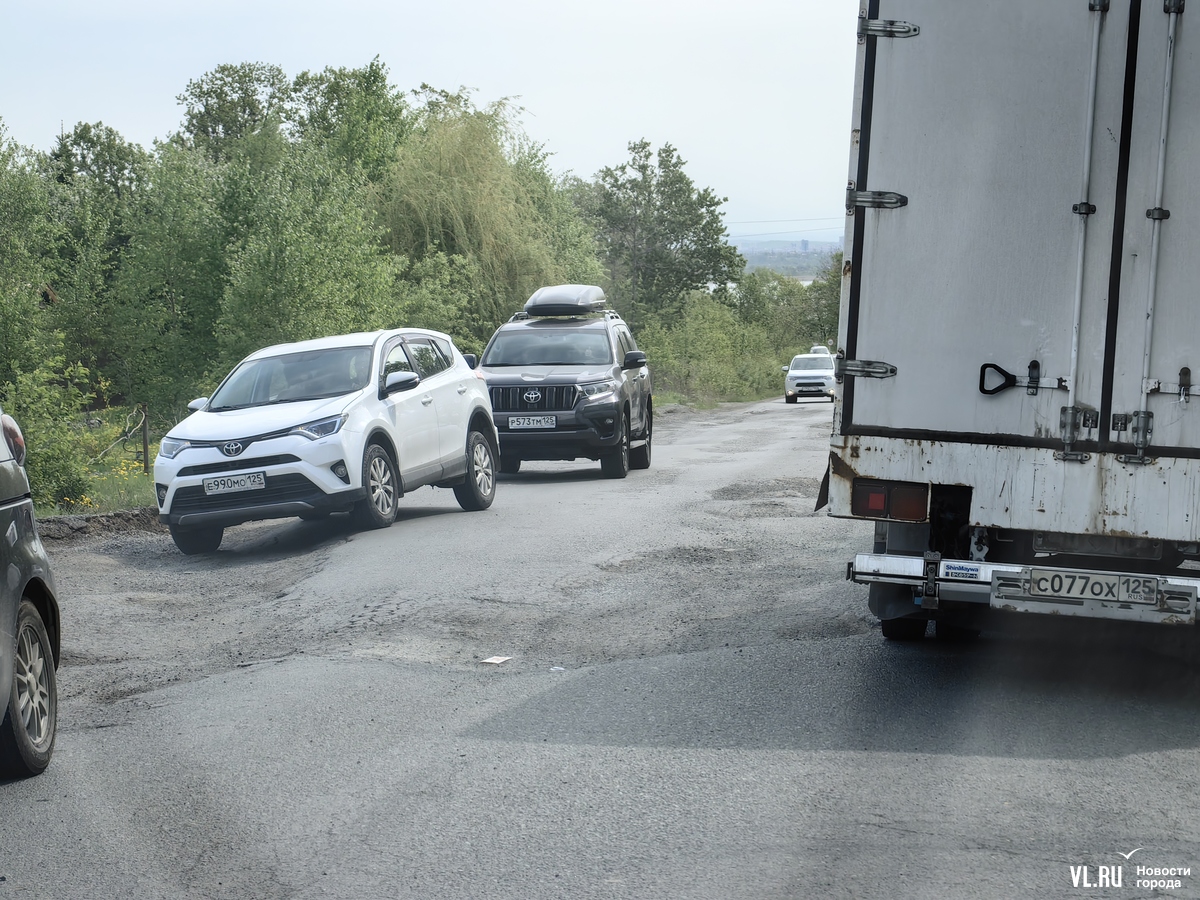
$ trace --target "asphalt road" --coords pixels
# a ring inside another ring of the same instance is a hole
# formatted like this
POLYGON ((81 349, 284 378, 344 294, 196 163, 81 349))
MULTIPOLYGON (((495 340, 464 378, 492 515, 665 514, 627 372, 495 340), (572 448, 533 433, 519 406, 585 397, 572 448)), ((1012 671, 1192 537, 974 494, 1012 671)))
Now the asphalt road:
POLYGON ((845 561, 870 544, 871 528, 812 511, 828 445, 829 404, 771 402, 659 414, 652 469, 605 481, 595 463, 535 463, 502 483, 491 511, 461 513, 450 492, 424 489, 405 498, 401 519, 388 531, 354 532, 345 518, 239 526, 212 557, 182 557, 164 533, 109 534, 50 544, 65 622, 58 746, 50 770, 35 780, 0 784, 0 900, 11 898, 876 898, 1148 897, 1136 867, 1193 869, 1160 896, 1200 897, 1200 681, 1193 646, 1161 632, 1029 619, 972 643, 886 643, 866 609, 864 589, 844 581, 845 561), (1084 888, 1117 874, 1120 888, 1084 888))

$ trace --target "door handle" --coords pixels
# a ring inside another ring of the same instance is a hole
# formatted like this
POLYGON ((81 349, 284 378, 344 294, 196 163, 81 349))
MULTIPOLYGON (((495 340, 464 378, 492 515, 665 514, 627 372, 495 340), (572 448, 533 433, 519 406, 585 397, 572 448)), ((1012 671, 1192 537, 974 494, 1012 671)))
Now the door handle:
POLYGON ((460 385, 457 389, 457 393, 461 395, 467 391, 467 387, 464 385, 460 385))
POLYGON ((421 401, 422 405, 427 406, 432 403, 432 395, 425 395, 421 401))

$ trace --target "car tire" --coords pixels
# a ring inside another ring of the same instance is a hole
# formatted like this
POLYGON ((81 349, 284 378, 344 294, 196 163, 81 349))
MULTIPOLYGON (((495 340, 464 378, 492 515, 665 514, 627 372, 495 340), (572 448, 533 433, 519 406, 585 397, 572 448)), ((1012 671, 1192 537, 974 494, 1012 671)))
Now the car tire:
POLYGON ((792 404, 796 403, 798 398, 794 396, 785 396, 785 403, 792 404))
POLYGON ((923 639, 927 630, 928 620, 921 618, 901 617, 881 620, 881 629, 884 637, 889 640, 896 641, 915 641, 923 639))
POLYGON ((512 475, 517 474, 520 470, 522 462, 520 458, 515 457, 501 453, 500 458, 499 471, 504 474, 512 475))
POLYGON ((464 482, 453 487, 455 496, 461 508, 468 511, 480 511, 489 508, 495 496, 496 484, 495 456, 492 447, 485 436, 479 432, 473 431, 468 434, 466 446, 466 458, 467 470, 464 482))
POLYGON ((362 527, 376 529, 389 527, 395 520, 400 492, 400 486, 396 466, 386 450, 378 444, 370 444, 364 454, 362 481, 367 496, 355 505, 354 512, 357 523, 362 527))
POLYGON ((50 762, 55 741, 57 718, 57 686, 53 649, 40 614, 32 602, 23 598, 18 609, 13 680, 5 714, 0 725, 0 778, 23 778, 37 775, 44 771, 50 762))
POLYGON ((608 453, 601 458, 601 467, 603 475, 608 478, 621 479, 627 476, 630 466, 629 433, 629 422, 628 415, 623 415, 618 444, 608 453))
POLYGON ((215 552, 222 543, 224 528, 220 526, 192 526, 170 525, 169 529, 172 537, 178 549, 186 555, 197 555, 215 552))
POLYGON ((644 470, 649 468, 651 464, 653 423, 653 412, 651 408, 646 409, 646 426, 643 436, 645 443, 638 447, 629 450, 629 465, 631 469, 644 470))

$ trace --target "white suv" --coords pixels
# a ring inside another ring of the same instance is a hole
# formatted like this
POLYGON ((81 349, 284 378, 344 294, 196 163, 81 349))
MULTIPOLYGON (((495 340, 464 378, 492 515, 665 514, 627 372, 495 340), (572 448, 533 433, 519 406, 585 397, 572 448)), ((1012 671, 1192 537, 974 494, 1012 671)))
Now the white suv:
POLYGON ((182 553, 208 553, 219 548, 225 527, 253 520, 288 517, 315 518, 334 512, 352 512, 364 527, 385 528, 394 521, 400 495, 425 484, 452 488, 461 507, 468 510, 486 509, 493 501, 498 443, 485 383, 445 334, 415 328, 325 338, 264 348, 243 359, 211 395, 188 404, 194 412, 164 436, 154 467, 159 513, 182 553))
POLYGON ((816 352, 796 355, 792 360, 790 366, 783 366, 782 370, 785 374, 785 390, 784 395, 786 403, 796 403, 800 396, 819 396, 828 397, 831 401, 835 399, 835 381, 834 358, 827 350, 823 353, 816 352))

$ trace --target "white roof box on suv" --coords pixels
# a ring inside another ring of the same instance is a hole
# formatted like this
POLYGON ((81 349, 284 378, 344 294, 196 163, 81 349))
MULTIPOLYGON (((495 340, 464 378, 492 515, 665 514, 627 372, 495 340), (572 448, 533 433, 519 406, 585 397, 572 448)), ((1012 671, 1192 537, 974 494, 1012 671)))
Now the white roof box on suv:
POLYGON ((576 316, 598 311, 606 307, 606 299, 603 290, 598 286, 568 284, 540 288, 529 298, 524 307, 525 313, 530 316, 576 316))

